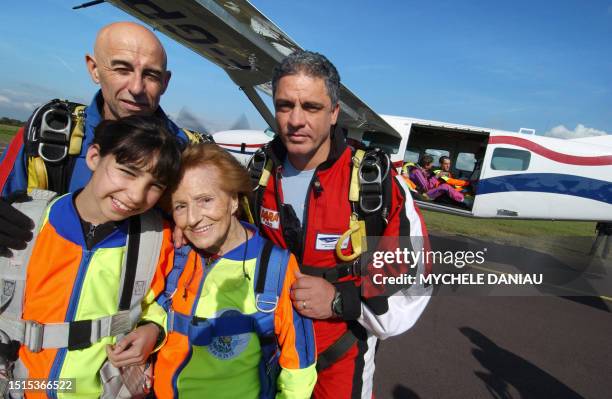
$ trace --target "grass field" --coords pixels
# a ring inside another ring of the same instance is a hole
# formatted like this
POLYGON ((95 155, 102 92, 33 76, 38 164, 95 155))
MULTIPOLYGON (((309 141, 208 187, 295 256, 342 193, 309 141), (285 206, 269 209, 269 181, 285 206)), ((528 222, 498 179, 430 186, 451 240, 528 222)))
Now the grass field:
POLYGON ((490 245, 499 245, 511 251, 535 250, 541 253, 556 255, 567 260, 571 258, 570 264, 582 264, 595 236, 595 222, 587 222, 545 221, 525 220, 506 220, 469 218, 428 211, 422 211, 428 230, 432 235, 441 236, 453 236, 460 240, 466 240, 472 242, 484 242, 490 245))
POLYGON ((9 125, 1 124, 0 125, 0 144, 5 144, 9 142, 17 131, 18 131, 19 127, 9 125))
POLYGON ((593 237, 595 233, 594 231, 595 223, 591 222, 540 221, 524 220, 512 220, 480 219, 463 217, 428 211, 423 211, 423 213, 428 229, 437 232, 445 232, 451 234, 474 235, 496 237, 531 236, 570 236, 593 237))

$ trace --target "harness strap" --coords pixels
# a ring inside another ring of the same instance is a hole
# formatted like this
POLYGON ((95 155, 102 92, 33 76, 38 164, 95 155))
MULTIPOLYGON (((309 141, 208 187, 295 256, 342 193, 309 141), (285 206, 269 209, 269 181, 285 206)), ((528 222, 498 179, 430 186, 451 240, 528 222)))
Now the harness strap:
POLYGON ((37 189, 47 190, 49 187, 49 178, 45 164, 45 162, 42 158, 38 157, 28 157, 27 162, 27 174, 28 178, 27 185, 28 192, 37 189))
POLYGON ((140 221, 139 217, 131 217, 129 223, 129 227, 127 247, 127 252, 125 256, 124 271, 123 281, 119 306, 120 311, 129 309, 136 276, 137 265, 140 242, 140 221))
POLYGON ((191 250, 190 245, 184 245, 176 250, 175 248, 173 267, 166 279, 166 286, 163 294, 160 298, 161 300, 160 304, 166 311, 170 311, 170 306, 171 300, 176 291, 178 284, 178 282, 182 274, 186 264, 188 256, 191 250))
POLYGON ((283 250, 275 246, 271 241, 266 240, 256 268, 257 279, 256 283, 255 292, 256 307, 259 312, 268 313, 274 312, 277 306, 280 293, 282 289, 282 279, 285 275, 285 268, 287 261, 287 251, 283 250))
POLYGON ((365 154, 365 150, 357 149, 355 153, 352 158, 352 162, 353 164, 351 172, 351 177, 349 189, 349 201, 354 202, 358 202, 360 189, 359 188, 359 168, 365 154))
POLYGON ((197 132, 190 130, 186 128, 181 128, 181 129, 187 137, 190 143, 191 144, 195 144, 200 143, 203 141, 203 137, 197 132))
POLYGON ((341 263, 335 266, 329 267, 320 267, 304 265, 299 266, 302 273, 309 275, 323 278, 329 282, 334 283, 347 276, 361 276, 361 271, 357 263, 350 262, 348 263, 341 263))
POLYGON ((188 315, 171 310, 168 315, 169 324, 168 325, 169 332, 173 331, 188 337, 191 344, 199 346, 205 346, 210 345, 213 339, 217 337, 243 334, 257 332, 257 313, 250 315, 246 315, 242 314, 206 319, 188 315))
POLYGON ((131 325, 126 332, 133 328, 140 319, 142 310, 141 303, 148 291, 154 276, 163 239, 163 221, 161 215, 156 211, 152 210, 130 220, 129 232, 127 242, 127 251, 123 264, 119 304, 119 311, 129 310, 131 325))
POLYGON ((77 105, 74 109, 72 113, 72 117, 74 121, 74 126, 71 133, 68 152, 69 155, 79 155, 81 152, 84 135, 85 127, 85 113, 86 105, 77 105))
POLYGON ((324 370, 339 360, 358 340, 354 333, 349 329, 335 342, 324 351, 317 356, 317 364, 316 366, 317 372, 324 370))
POLYGON ((0 315, 0 329, 9 335, 11 339, 19 342, 26 346, 33 352, 38 352, 43 349, 54 348, 83 349, 99 341, 104 337, 115 336, 130 330, 131 325, 128 311, 122 311, 110 316, 106 316, 91 320, 85 320, 73 322, 53 323, 42 324, 37 322, 11 319, 0 315))
POLYGON ((2 283, 0 301, 0 312, 10 315, 15 318, 21 317, 23 310, 23 296, 25 289, 25 283, 27 271, 27 267, 36 237, 44 220, 49 203, 58 195, 54 192, 43 190, 34 190, 30 193, 31 201, 11 204, 12 206, 29 216, 33 220, 35 224, 33 231, 34 237, 23 250, 14 250, 12 258, 0 257, 0 278, 2 283))

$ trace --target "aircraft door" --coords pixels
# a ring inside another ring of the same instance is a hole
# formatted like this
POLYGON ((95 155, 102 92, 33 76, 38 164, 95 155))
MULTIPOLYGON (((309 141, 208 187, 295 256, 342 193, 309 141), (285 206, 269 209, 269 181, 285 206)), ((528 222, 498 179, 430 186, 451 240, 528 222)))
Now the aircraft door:
POLYGON ((474 216, 492 218, 550 218, 550 207, 549 202, 543 201, 540 193, 529 191, 530 177, 530 172, 534 167, 534 160, 531 152, 523 149, 512 148, 507 146, 490 144, 487 148, 480 172, 480 177, 476 191, 474 205, 472 211, 474 216))

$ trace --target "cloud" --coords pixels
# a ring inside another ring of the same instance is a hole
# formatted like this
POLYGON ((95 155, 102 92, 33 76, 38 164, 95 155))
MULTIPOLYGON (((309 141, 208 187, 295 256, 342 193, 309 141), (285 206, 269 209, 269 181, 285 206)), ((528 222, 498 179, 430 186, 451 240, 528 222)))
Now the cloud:
POLYGON ((584 137, 599 136, 607 135, 608 133, 604 131, 591 128, 585 126, 579 123, 574 129, 575 130, 570 130, 563 125, 559 125, 551 129, 544 134, 544 136, 567 139, 571 139, 584 137))
POLYGON ((0 89, 0 117, 9 117, 23 120, 27 119, 34 109, 41 104, 45 100, 41 100, 36 94, 30 94, 8 89, 0 89))

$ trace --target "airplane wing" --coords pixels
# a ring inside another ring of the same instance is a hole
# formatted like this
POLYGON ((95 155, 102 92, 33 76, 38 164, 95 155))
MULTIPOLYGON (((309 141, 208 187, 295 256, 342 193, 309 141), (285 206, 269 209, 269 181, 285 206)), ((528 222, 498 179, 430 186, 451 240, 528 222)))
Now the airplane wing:
MULTIPOLYGON (((246 0, 106 0, 109 2, 180 43, 224 69, 229 76, 246 94, 270 126, 275 127, 274 119, 270 111, 259 96, 255 89, 271 94, 271 80, 273 69, 283 58, 301 47, 291 39, 278 27, 246 0)), ((375 131, 400 138, 400 134, 345 86, 341 84, 340 95, 341 111, 338 122, 340 127, 375 131)))

